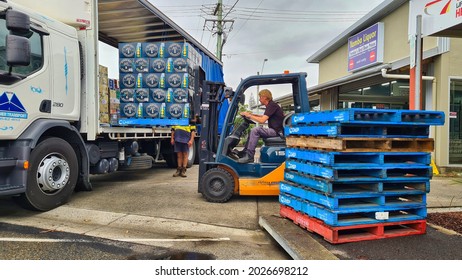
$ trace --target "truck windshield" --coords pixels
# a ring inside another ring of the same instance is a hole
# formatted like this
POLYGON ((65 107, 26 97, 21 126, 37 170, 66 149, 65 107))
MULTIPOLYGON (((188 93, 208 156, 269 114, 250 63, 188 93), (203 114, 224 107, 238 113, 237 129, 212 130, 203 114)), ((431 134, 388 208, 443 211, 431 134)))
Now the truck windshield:
MULTIPOLYGON (((41 68, 43 64, 42 39, 41 35, 31 30, 27 37, 29 38, 31 47, 31 63, 27 66, 23 66, 13 67, 12 74, 23 76, 27 76, 41 68)), ((6 19, 0 19, 0 73, 7 72, 9 71, 9 67, 6 62, 6 37, 9 33, 9 31, 6 27, 6 19)))

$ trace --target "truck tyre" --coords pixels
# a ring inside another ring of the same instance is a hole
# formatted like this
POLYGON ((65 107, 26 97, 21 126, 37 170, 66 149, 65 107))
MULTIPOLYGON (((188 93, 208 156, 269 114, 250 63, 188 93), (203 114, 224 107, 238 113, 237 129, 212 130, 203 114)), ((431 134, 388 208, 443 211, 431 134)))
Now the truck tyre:
POLYGON ((124 171, 143 170, 152 168, 153 158, 152 156, 146 155, 143 155, 139 156, 131 157, 130 162, 131 160, 130 165, 119 165, 117 170, 124 171))
MULTIPOLYGON (((177 159, 177 155, 174 151, 173 146, 170 153, 164 153, 163 156, 169 168, 177 168, 178 166, 177 159)), ((196 155, 196 146, 194 141, 193 144, 189 149, 188 158, 187 168, 188 168, 192 167, 195 161, 196 155)))
POLYGON ((206 172, 201 179, 200 183, 202 188, 202 194, 206 199, 207 201, 215 203, 223 203, 228 201, 232 196, 234 192, 234 179, 232 175, 227 171, 221 168, 212 168, 206 172))
POLYGON ((175 152, 173 152, 173 148, 170 153, 163 153, 162 155, 167 164, 168 167, 173 168, 177 168, 177 156, 175 152))
POLYGON ((77 157, 75 151, 69 143, 62 139, 61 138, 48 138, 38 144, 31 152, 30 161, 30 166, 27 175, 27 183, 26 192, 18 198, 18 202, 23 206, 29 209, 41 211, 47 211, 62 205, 68 201, 74 191, 78 177, 79 170, 77 157))
POLYGON ((194 141, 190 148, 189 146, 188 161, 187 166, 188 168, 192 167, 195 162, 196 155, 197 151, 195 141, 194 141))

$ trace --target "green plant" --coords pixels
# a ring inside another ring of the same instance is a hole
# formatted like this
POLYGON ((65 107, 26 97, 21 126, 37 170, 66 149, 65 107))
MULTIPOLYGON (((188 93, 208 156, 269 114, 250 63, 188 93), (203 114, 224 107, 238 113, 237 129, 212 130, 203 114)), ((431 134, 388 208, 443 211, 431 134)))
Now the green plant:
MULTIPOLYGON (((245 121, 244 120, 240 115, 241 112, 248 111, 248 105, 239 105, 238 113, 234 122, 235 126, 241 125, 240 124, 245 121)), ((251 124, 243 133, 240 140, 239 144, 240 146, 244 146, 246 142, 251 129, 256 126, 253 124, 251 124)), ((264 143, 262 139, 259 139, 258 142, 257 146, 262 146, 264 143)))
MULTIPOLYGON (((240 104, 239 107, 238 111, 234 124, 236 127, 243 123, 244 121, 244 120, 240 115, 241 111, 242 112, 248 111, 248 105, 244 105, 240 104)), ((253 127, 253 125, 250 126, 244 131, 241 137, 239 144, 239 145, 244 146, 247 139, 247 136, 250 131, 251 127, 253 127)))

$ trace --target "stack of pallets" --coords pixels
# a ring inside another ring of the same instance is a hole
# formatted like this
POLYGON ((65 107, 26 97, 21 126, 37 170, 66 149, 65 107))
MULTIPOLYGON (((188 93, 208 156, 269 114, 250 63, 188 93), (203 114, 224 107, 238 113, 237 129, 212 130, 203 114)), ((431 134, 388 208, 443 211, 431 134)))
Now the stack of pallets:
POLYGON ((331 243, 341 243, 418 234, 424 234, 426 230, 426 195, 430 190, 430 180, 432 176, 431 156, 434 146, 433 139, 429 138, 430 125, 444 125, 444 112, 428 111, 357 109, 346 109, 293 115, 291 126, 286 128, 287 141, 285 179, 280 185, 280 215, 290 219, 295 223, 309 231, 318 233, 331 243))

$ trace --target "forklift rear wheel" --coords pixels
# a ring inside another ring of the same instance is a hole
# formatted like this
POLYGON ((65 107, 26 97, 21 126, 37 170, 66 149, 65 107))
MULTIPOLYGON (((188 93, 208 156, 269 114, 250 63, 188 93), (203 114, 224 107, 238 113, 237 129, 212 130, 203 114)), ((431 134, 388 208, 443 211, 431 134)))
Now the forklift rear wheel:
POLYGON ((201 180, 202 192, 207 201, 217 203, 223 203, 228 201, 232 197, 234 190, 234 179, 232 175, 227 171, 221 168, 212 168, 205 173, 201 180))

